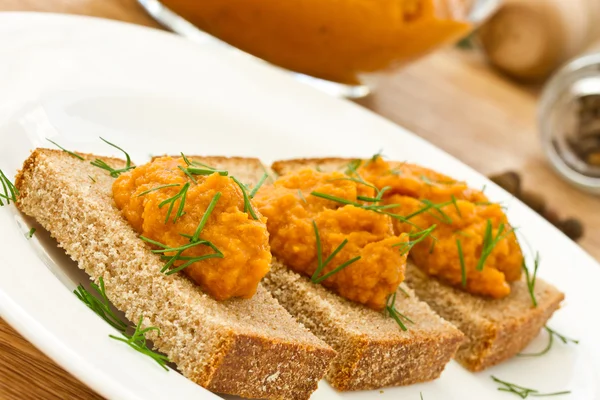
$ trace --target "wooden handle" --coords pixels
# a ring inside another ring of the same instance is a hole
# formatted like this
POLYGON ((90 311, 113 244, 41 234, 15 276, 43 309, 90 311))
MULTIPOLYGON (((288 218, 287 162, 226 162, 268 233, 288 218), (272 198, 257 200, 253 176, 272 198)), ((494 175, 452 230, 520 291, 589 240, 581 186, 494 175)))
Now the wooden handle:
POLYGON ((493 65, 511 76, 524 80, 537 80, 545 78, 562 63, 581 52, 591 42, 600 36, 600 2, 596 0, 508 0, 500 9, 479 31, 477 37, 486 56, 493 65))

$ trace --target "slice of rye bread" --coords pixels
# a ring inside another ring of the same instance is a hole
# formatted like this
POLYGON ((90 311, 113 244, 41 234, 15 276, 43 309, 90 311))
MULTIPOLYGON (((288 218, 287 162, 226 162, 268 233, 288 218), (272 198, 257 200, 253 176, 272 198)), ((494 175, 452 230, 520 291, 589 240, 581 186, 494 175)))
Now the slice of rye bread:
MULTIPOLYGON (((57 239, 58 243, 96 282, 103 276, 108 297, 115 306, 124 312, 130 321, 137 321, 143 315, 143 327, 157 326, 162 334, 148 333, 157 349, 166 354, 186 377, 212 391, 253 398, 272 399, 308 399, 326 372, 335 353, 330 347, 303 327, 260 285, 255 296, 247 300, 237 299, 219 302, 203 292, 182 274, 167 276, 159 271, 164 264, 150 249, 121 215, 112 198, 112 185, 114 181, 107 172, 89 164, 97 156, 82 154, 85 162, 60 151, 37 148, 26 161, 16 180, 16 185, 21 193, 16 206, 23 212, 33 217, 57 239)), ((100 157, 114 168, 123 168, 122 160, 100 157)))
MULTIPOLYGON (((418 297, 429 304, 438 314, 458 327, 465 335, 467 339, 460 348, 455 357, 463 366, 472 371, 479 371, 510 358, 524 349, 531 340, 537 336, 540 330, 559 307, 564 295, 552 285, 537 278, 534 292, 538 303, 538 307, 533 307, 525 279, 511 283, 511 294, 503 299, 495 300, 472 295, 443 283, 429 276, 410 262, 406 272, 406 282, 415 292, 418 297)), ((303 159, 278 161, 273 164, 273 170, 281 175, 303 168, 318 168, 323 171, 344 171, 346 166, 352 159, 333 158, 303 159)))
MULTIPOLYGON (((333 387, 342 391, 352 390, 375 389, 387 386, 405 385, 432 380, 439 376, 456 351, 464 337, 455 327, 435 314, 425 303, 418 300, 410 289, 403 284, 397 295, 396 308, 415 323, 406 323, 408 331, 402 331, 396 322, 390 317, 361 305, 346 300, 318 284, 314 284, 306 277, 290 270, 275 259, 270 272, 262 283, 285 308, 316 335, 333 347, 338 353, 326 377, 333 387)), ((188 157, 194 160, 225 170, 247 184, 256 184, 266 170, 258 159, 250 159, 215 157, 188 157)))

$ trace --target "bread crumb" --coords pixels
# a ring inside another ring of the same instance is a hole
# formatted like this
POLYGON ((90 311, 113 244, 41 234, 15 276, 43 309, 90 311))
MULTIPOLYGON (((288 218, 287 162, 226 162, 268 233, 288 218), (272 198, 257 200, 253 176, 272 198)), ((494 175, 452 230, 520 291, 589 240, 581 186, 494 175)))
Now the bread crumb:
POLYGON ((277 371, 277 372, 271 375, 266 378, 266 381, 270 383, 273 382, 278 379, 280 375, 280 371, 277 371))

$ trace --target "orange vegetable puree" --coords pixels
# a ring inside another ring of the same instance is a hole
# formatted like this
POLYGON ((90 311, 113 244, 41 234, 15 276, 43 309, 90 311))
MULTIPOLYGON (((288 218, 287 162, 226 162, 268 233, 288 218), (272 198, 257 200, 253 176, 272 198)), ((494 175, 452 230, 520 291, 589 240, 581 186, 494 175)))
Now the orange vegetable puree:
POLYGON ((313 224, 313 220, 318 228, 324 261, 345 239, 349 241, 324 269, 320 277, 359 255, 360 259, 324 280, 322 284, 348 299, 381 310, 385 305, 389 295, 395 292, 404 278, 406 255, 401 253, 396 245, 407 242, 406 234, 394 235, 391 218, 350 205, 345 205, 310 195, 314 191, 319 192, 356 202, 357 195, 373 197, 374 189, 346 180, 346 176, 338 172, 324 173, 307 169, 280 178, 271 186, 263 187, 255 197, 258 208, 267 218, 271 249, 274 255, 290 268, 311 277, 318 267, 317 242, 313 224))
MULTIPOLYGON (((190 239, 181 235, 193 235, 215 194, 220 191, 221 195, 200 234, 199 238, 210 242, 223 253, 223 258, 211 258, 195 262, 181 271, 219 301, 234 297, 249 298, 253 296, 260 281, 269 270, 271 258, 266 227, 266 219, 257 213, 259 220, 254 220, 244 209, 244 201, 241 189, 230 177, 217 174, 206 176, 194 176, 198 184, 193 183, 177 166, 187 166, 181 158, 162 157, 122 175, 113 183, 113 193, 116 204, 133 228, 143 236, 173 248, 190 244, 190 239), (173 219, 180 203, 177 199, 170 220, 165 223, 168 205, 159 208, 160 203, 178 194, 187 181, 191 184, 187 192, 184 210, 185 214, 174 223, 173 219), (179 187, 168 187, 139 196, 143 192, 163 185, 179 183, 179 187)), ((184 251, 181 255, 185 257, 196 257, 216 253, 210 246, 198 245, 184 251)), ((175 267, 182 265, 186 260, 179 260, 174 263, 175 267)), ((166 256, 173 256, 176 252, 168 252, 166 256)))
POLYGON ((460 10, 443 8, 444 3, 436 0, 242 0, 162 0, 163 4, 207 32, 245 51, 285 68, 325 79, 351 84, 359 84, 359 76, 364 73, 383 70, 416 58, 440 45, 458 39, 470 30, 470 24, 450 18, 460 10))
MULTIPOLYGON (((426 205, 421 200, 426 199, 438 204, 447 204, 437 209, 432 209, 414 216, 409 221, 423 230, 435 224, 436 228, 432 234, 437 241, 430 236, 412 248, 410 254, 415 263, 428 274, 442 279, 452 285, 463 288, 471 293, 499 298, 510 294, 509 282, 520 279, 523 257, 519 244, 500 206, 489 202, 485 195, 480 191, 470 188, 464 183, 420 166, 403 163, 389 163, 376 156, 373 160, 363 161, 357 172, 364 179, 371 182, 380 189, 386 186, 392 187, 384 195, 384 203, 400 205, 394 208, 389 211, 404 216, 423 209, 426 205), (488 221, 491 226, 491 237, 500 239, 492 246, 488 246, 492 252, 484 260, 483 269, 477 270, 484 248, 484 239, 488 221), (463 287, 462 270, 457 241, 460 241, 466 273, 466 283, 463 287), (501 223, 504 227, 499 234, 501 223)), ((414 232, 418 230, 412 225, 394 219, 396 232, 414 232)))
POLYGON ((487 197, 479 190, 470 188, 464 183, 430 169, 413 164, 396 162, 387 162, 381 157, 376 156, 372 159, 362 162, 358 170, 359 174, 367 181, 379 188, 390 186, 390 190, 385 193, 388 197, 392 194, 399 194, 422 199, 427 199, 434 202, 442 202, 451 200, 452 196, 456 198, 474 202, 488 202, 487 197))

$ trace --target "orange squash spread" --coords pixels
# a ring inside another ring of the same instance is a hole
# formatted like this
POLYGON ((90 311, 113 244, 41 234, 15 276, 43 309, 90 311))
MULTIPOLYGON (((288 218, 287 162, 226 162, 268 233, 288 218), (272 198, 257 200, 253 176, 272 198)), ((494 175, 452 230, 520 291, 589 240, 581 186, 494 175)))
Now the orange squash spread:
POLYGON ((427 199, 433 202, 442 202, 451 200, 452 196, 456 198, 473 202, 488 202, 487 198, 481 191, 470 188, 464 183, 427 168, 407 163, 388 163, 379 156, 373 156, 375 158, 362 162, 358 170, 359 174, 367 181, 379 188, 390 187, 385 195, 398 194, 421 199, 427 199))
POLYGON ((464 183, 423 167, 404 163, 388 163, 380 157, 375 157, 371 160, 363 161, 356 172, 365 180, 371 182, 379 189, 390 187, 383 195, 385 204, 398 206, 388 211, 403 216, 417 214, 409 219, 411 224, 394 219, 396 232, 415 232, 416 228, 424 229, 436 225, 433 234, 411 248, 410 255, 417 265, 428 274, 475 294, 500 298, 510 294, 509 282, 520 279, 523 257, 519 244, 500 206, 490 202, 481 191, 470 188, 464 183), (436 205, 422 213, 427 204, 429 200, 436 205), (462 258, 459 253, 459 246, 462 251, 462 258))
MULTIPOLYGON (((253 296, 260 281, 269 270, 271 258, 268 233, 266 229, 266 219, 257 212, 258 221, 244 211, 244 198, 241 188, 229 177, 216 173, 206 176, 195 176, 196 184, 177 166, 185 167, 186 163, 180 158, 162 157, 122 175, 113 183, 113 195, 117 206, 136 231, 146 238, 172 248, 188 245, 215 195, 221 193, 215 205, 199 235, 199 239, 210 243, 214 246, 198 245, 185 249, 171 268, 181 266, 192 258, 215 253, 215 248, 222 252, 222 257, 207 258, 193 263, 181 270, 206 292, 218 300, 223 300, 234 297, 249 298, 253 296), (176 196, 186 183, 190 184, 185 197, 183 215, 174 222, 181 200, 176 200, 171 216, 165 223, 170 205, 158 206, 164 201, 176 196), (161 186, 179 184, 151 191, 161 186)), ((163 254, 167 258, 176 255, 174 251, 163 254)))
POLYGON ((451 7, 450 2, 441 2, 434 0, 304 0, 162 0, 163 4, 207 32, 243 50, 284 68, 329 80, 351 84, 359 83, 361 74, 384 70, 414 59, 442 44, 449 43, 465 35, 472 27, 464 21, 463 5, 451 7))
POLYGON ((348 299, 368 306, 374 309, 383 309, 390 294, 395 292, 404 278, 406 256, 397 247, 407 242, 407 235, 394 235, 391 219, 385 215, 376 213, 351 205, 345 205, 310 195, 313 191, 355 202, 358 196, 374 196, 374 189, 348 180, 346 176, 338 172, 326 173, 306 169, 295 173, 281 177, 271 186, 263 187, 255 197, 258 208, 267 218, 271 249, 274 255, 290 268, 311 277, 319 265, 316 236, 313 220, 319 234, 322 260, 326 260, 343 241, 348 242, 324 268, 319 276, 325 275, 353 258, 361 258, 322 281, 322 284, 348 299))

